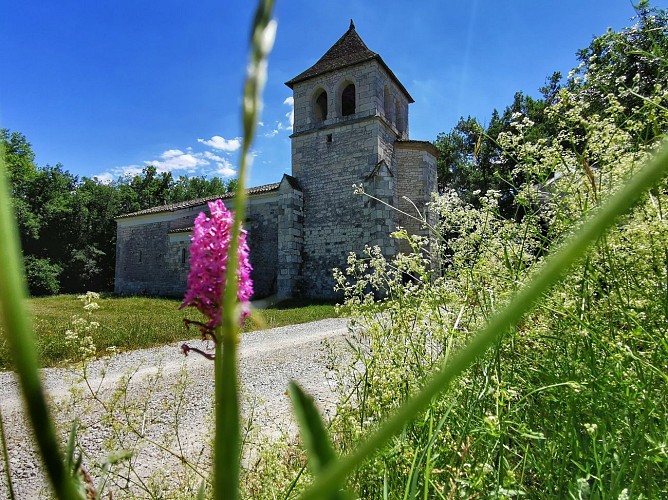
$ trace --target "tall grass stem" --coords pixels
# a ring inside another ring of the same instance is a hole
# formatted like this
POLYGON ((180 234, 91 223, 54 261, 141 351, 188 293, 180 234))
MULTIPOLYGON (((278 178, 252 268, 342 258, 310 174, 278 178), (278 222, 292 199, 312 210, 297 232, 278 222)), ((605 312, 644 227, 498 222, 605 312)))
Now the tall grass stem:
POLYGON ((56 435, 54 424, 50 417, 42 384, 39 373, 39 365, 35 340, 25 303, 27 292, 16 220, 13 211, 4 160, 4 151, 0 145, 0 243, 0 310, 12 356, 14 368, 18 377, 25 405, 40 453, 44 463, 47 475, 57 498, 64 500, 73 500, 81 497, 71 477, 66 470, 56 435))
POLYGON ((13 484, 11 476, 11 469, 7 445, 6 438, 3 416, 0 410, 0 444, 2 448, 2 454, 5 465, 4 469, 7 483, 8 495, 9 500, 13 500, 16 498, 14 493, 13 484))
POLYGON ((221 326, 217 330, 217 354, 215 358, 215 424, 216 432, 214 446, 214 495, 216 499, 236 499, 239 495, 240 454, 240 410, 238 388, 237 346, 240 329, 237 298, 238 249, 242 223, 245 219, 247 196, 245 184, 251 156, 251 146, 262 105, 261 93, 266 81, 267 57, 272 47, 275 36, 276 24, 271 18, 274 0, 260 0, 255 14, 251 36, 250 58, 243 96, 243 124, 244 136, 242 146, 237 190, 235 197, 235 214, 228 257, 226 279, 222 301, 223 313, 221 326))

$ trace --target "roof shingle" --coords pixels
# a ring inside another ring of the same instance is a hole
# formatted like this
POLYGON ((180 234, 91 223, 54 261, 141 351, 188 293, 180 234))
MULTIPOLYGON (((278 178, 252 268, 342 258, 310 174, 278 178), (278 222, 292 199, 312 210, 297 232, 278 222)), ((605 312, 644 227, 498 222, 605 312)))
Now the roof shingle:
POLYGON ((378 61, 395 81, 399 87, 406 95, 411 103, 414 101, 408 92, 378 54, 370 50, 362 40, 356 31, 352 19, 347 32, 311 67, 285 83, 288 87, 293 88, 295 84, 320 75, 354 65, 373 60, 378 61))

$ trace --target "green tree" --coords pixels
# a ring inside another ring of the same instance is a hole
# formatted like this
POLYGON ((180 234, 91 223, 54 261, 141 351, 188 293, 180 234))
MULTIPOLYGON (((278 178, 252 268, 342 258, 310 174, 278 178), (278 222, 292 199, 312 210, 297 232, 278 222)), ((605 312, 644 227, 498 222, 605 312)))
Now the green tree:
POLYGON ((129 183, 131 187, 137 194, 137 201, 139 205, 139 210, 155 206, 164 205, 170 203, 170 193, 174 183, 173 177, 171 172, 163 172, 158 175, 156 167, 150 165, 144 168, 141 175, 136 175, 130 179, 129 183))
POLYGON ((590 116, 597 114, 606 114, 609 103, 609 95, 615 96, 626 110, 624 120, 639 113, 644 115, 643 120, 646 128, 640 136, 640 140, 646 142, 666 132, 665 124, 651 115, 653 106, 647 107, 648 99, 657 96, 656 89, 665 89, 668 85, 668 11, 652 7, 649 1, 643 0, 635 8, 636 14, 633 25, 618 32, 611 30, 593 40, 589 46, 578 52, 579 66, 571 72, 568 84, 571 91, 581 94, 589 104, 587 112, 590 116))
MULTIPOLYGON (((651 7, 649 1, 642 1, 635 8, 634 24, 617 32, 611 30, 593 39, 590 45, 576 53, 579 64, 569 75, 565 83, 559 71, 552 74, 540 90, 542 97, 534 98, 521 92, 516 93, 512 102, 501 114, 494 110, 489 125, 483 128, 475 118, 461 119, 449 133, 440 133, 434 143, 441 153, 438 163, 439 190, 454 189, 466 202, 476 204, 475 193, 485 194, 489 189, 501 191, 499 209, 506 217, 520 216, 524 211, 513 205, 517 189, 525 180, 516 168, 518 161, 511 153, 499 147, 499 136, 516 132, 521 126, 523 140, 532 145, 551 138, 557 133, 556 116, 545 111, 559 100, 561 87, 568 88, 570 98, 587 117, 604 117, 609 115, 611 102, 620 103, 626 114, 615 114, 618 124, 623 127, 624 123, 643 124, 644 130, 639 134, 631 130, 641 146, 667 131, 665 123, 660 117, 660 109, 668 107, 668 98, 659 90, 668 88, 668 11, 651 7)), ((564 145, 581 155, 586 149, 587 131, 574 124, 568 136, 562 139, 564 145)), ((593 159, 580 158, 586 168, 597 168, 593 159)))
POLYGON ((216 177, 209 179, 203 176, 193 177, 180 176, 175 182, 172 188, 170 195, 171 202, 177 202, 218 195, 234 190, 234 185, 232 181, 225 182, 223 179, 216 177))
POLYGON ((30 144, 26 139, 24 135, 17 132, 11 132, 7 129, 0 129, 0 142, 4 155, 5 164, 7 169, 13 202, 18 221, 19 231, 23 240, 28 239, 37 239, 39 232, 39 221, 31 206, 29 188, 36 174, 36 167, 34 161, 34 154, 30 144))
POLYGON ((21 239, 32 294, 52 294, 60 291, 73 292, 111 290, 113 285, 115 263, 116 229, 115 218, 120 215, 160 205, 219 195, 236 189, 236 179, 225 181, 219 178, 191 177, 180 176, 176 182, 170 172, 159 173, 154 166, 148 166, 138 175, 125 177, 111 183, 103 183, 95 179, 86 178, 80 179, 66 170, 62 165, 39 167, 35 164, 35 156, 31 146, 23 134, 0 128, 0 137, 8 172, 13 203, 18 216, 21 239))
POLYGON ((469 116, 467 119, 461 118, 455 127, 448 133, 439 133, 434 144, 438 148, 440 155, 437 163, 438 183, 439 191, 449 188, 457 190, 459 194, 466 197, 476 189, 480 173, 477 167, 477 153, 483 138, 484 130, 477 120, 469 116))
POLYGON ((67 291, 100 290, 108 290, 113 288, 115 259, 116 229, 115 217, 120 214, 119 193, 115 185, 98 182, 96 179, 84 178, 77 186, 74 202, 73 226, 76 228, 73 235, 75 239, 69 263, 64 277, 67 291))
POLYGON ((517 126, 518 120, 522 120, 527 140, 534 141, 551 136, 556 129, 552 119, 545 114, 548 99, 553 99, 558 91, 560 74, 556 73, 548 81, 544 90, 544 99, 535 99, 520 92, 515 94, 513 103, 500 114, 497 110, 493 111, 490 122, 485 129, 474 117, 461 118, 456 126, 448 133, 440 133, 434 143, 440 154, 437 165, 439 192, 452 188, 468 203, 478 206, 478 198, 491 190, 499 191, 499 209, 504 216, 511 217, 517 215, 513 202, 517 187, 524 180, 516 170, 517 160, 511 155, 507 155, 499 145, 498 140, 500 133, 511 133, 517 126))
POLYGON ((60 276, 63 270, 61 266, 51 263, 48 258, 37 258, 28 254, 24 260, 27 284, 30 292, 32 296, 54 295, 60 292, 60 276))

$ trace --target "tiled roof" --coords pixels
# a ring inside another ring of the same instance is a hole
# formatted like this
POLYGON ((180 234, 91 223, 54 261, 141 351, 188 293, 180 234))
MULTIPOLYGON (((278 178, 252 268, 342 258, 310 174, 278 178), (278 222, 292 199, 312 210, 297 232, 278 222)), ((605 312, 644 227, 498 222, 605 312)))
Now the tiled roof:
POLYGON ((394 144, 400 147, 420 149, 424 150, 429 152, 437 158, 440 156, 440 152, 436 146, 432 143, 428 141, 412 140, 397 140, 394 144))
MULTIPOLYGON (((154 207, 118 216, 115 220, 143 215, 171 212, 204 204, 217 199, 229 199, 234 197, 234 191, 221 194, 160 206, 154 207)), ((247 194, 250 196, 270 192, 278 189, 281 183, 273 183, 247 189, 247 194)))
POLYGON ((406 95, 411 103, 415 101, 378 54, 369 49, 356 32, 352 19, 349 29, 313 66, 287 82, 286 85, 292 89, 295 84, 320 75, 371 60, 375 60, 380 63, 395 81, 400 88, 406 95))

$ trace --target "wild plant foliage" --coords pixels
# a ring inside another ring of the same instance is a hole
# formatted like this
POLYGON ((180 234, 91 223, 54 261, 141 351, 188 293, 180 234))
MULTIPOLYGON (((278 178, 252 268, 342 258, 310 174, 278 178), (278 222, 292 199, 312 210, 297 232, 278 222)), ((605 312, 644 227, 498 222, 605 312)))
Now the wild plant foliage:
MULTIPOLYGON (((577 266, 521 322, 501 336, 495 347, 471 367, 447 394, 437 399, 352 478, 353 487, 364 498, 399 497, 499 497, 657 497, 668 492, 666 450, 668 399, 666 371, 668 360, 668 225, 664 216, 668 203, 668 185, 664 181, 645 195, 641 203, 577 260, 577 266)), ((668 124, 668 93, 658 84, 634 111, 624 107, 624 96, 641 94, 638 80, 606 97, 606 107, 593 111, 587 94, 561 89, 546 112, 557 128, 553 136, 529 140, 526 135, 533 125, 527 115, 515 114, 511 130, 498 135, 499 144, 516 165, 513 177, 526 179, 516 190, 516 217, 508 219, 499 212, 499 193, 489 190, 471 206, 456 191, 447 191, 432 200, 440 221, 431 230, 437 242, 413 239, 415 253, 387 260, 378 249, 368 248, 363 256, 350 255, 347 268, 334 272, 353 319, 352 362, 333 363, 342 397, 335 428, 337 441, 345 451, 424 385, 431 370, 447 365, 449 356, 533 278, 543 262, 568 242, 584 220, 598 212, 606 201, 621 189, 657 148, 660 140, 642 141, 648 115, 662 129, 668 124)))

